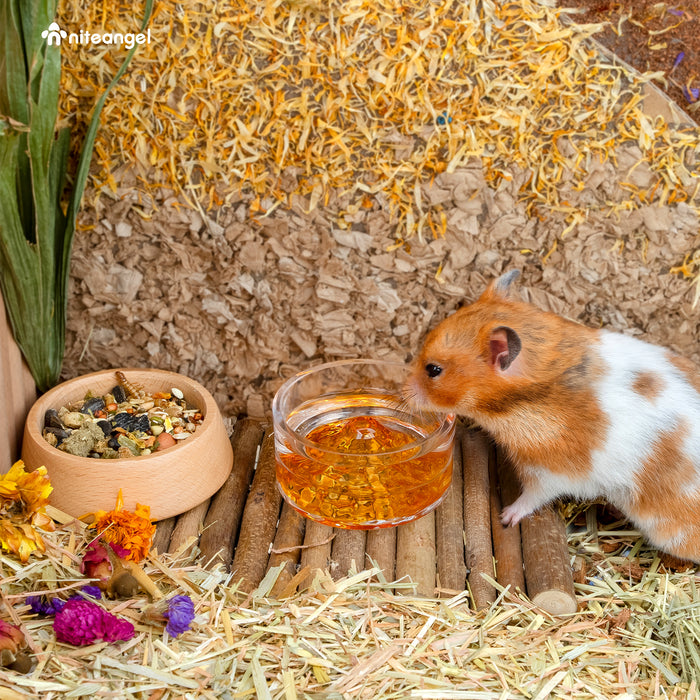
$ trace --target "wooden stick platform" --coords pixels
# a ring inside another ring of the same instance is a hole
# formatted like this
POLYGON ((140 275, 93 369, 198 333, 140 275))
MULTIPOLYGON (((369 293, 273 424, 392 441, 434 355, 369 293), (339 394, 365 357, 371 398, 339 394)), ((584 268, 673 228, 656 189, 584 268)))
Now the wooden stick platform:
POLYGON ((250 418, 239 419, 233 432, 234 465, 226 482, 212 498, 180 516, 157 523, 154 548, 183 556, 197 545, 199 558, 208 566, 223 565, 240 585, 240 590, 250 592, 256 588, 270 568, 282 566, 271 594, 280 598, 311 584, 318 569, 326 571, 335 579, 377 565, 387 581, 410 580, 415 586, 407 592, 425 596, 451 596, 468 589, 475 608, 481 609, 493 604, 499 593, 492 583, 495 579, 501 587, 528 594, 534 603, 553 615, 576 612, 576 602, 563 520, 551 509, 544 509, 515 528, 504 528, 497 517, 501 508, 516 499, 519 488, 511 464, 483 433, 459 425, 455 443, 453 481, 445 499, 435 511, 418 520, 393 528, 369 531, 335 529, 306 519, 283 501, 276 485, 274 443, 271 431, 250 418))

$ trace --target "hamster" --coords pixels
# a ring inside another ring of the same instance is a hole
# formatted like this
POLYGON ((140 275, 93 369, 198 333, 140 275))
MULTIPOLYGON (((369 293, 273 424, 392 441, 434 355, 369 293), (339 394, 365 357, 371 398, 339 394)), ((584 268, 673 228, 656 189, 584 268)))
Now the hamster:
POLYGON ((404 397, 414 408, 467 415, 488 432, 512 459, 521 483, 522 494, 501 512, 502 523, 512 526, 553 499, 564 496, 580 499, 604 498, 623 512, 653 546, 677 557, 700 563, 700 379, 696 365, 670 351, 620 333, 586 327, 514 298, 511 285, 520 272, 514 269, 492 282, 477 301, 456 311, 428 334, 404 386, 404 397))

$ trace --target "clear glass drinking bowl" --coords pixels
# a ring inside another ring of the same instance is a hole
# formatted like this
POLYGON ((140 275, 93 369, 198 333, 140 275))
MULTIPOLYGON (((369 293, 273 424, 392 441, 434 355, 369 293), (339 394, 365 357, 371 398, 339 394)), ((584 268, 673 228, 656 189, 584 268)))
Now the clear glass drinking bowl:
POLYGON ((277 482, 284 498, 296 509, 309 518, 336 527, 351 529, 370 529, 393 526, 421 517, 435 508, 443 499, 451 481, 455 416, 411 411, 400 397, 408 369, 401 363, 370 360, 346 360, 315 366, 288 379, 276 393, 272 404, 276 457, 277 482))

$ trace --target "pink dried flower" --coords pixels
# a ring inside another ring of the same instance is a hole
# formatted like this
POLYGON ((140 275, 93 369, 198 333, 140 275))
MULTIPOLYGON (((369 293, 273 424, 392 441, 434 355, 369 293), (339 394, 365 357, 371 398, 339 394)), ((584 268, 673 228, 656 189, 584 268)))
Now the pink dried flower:
POLYGON ((0 619, 0 651, 8 650, 14 654, 15 653, 26 646, 26 641, 23 633, 19 627, 0 619))
POLYGON ((77 646, 89 645, 101 640, 108 642, 128 640, 134 636, 134 627, 130 622, 119 618, 106 611, 94 602, 79 598, 73 598, 68 600, 62 610, 56 613, 54 621, 54 628, 57 640, 77 646))
POLYGON ((25 652, 27 645, 27 641, 21 628, 13 624, 0 619, 0 667, 8 668, 18 673, 27 673, 32 668, 33 664, 32 660, 25 652))
POLYGON ((109 542, 109 545, 116 555, 121 559, 125 559, 129 558, 130 550, 114 542, 109 542))
POLYGON ((81 563, 81 572, 90 578, 96 579, 101 583, 108 581, 112 575, 113 567, 108 554, 107 547, 97 540, 90 543, 86 550, 81 563))

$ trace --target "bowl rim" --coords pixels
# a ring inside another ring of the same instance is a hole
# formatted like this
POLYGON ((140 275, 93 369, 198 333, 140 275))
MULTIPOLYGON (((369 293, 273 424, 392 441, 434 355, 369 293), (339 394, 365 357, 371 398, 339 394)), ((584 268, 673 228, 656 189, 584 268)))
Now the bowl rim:
POLYGON ((120 469, 148 460, 153 464, 158 461, 166 461, 176 450, 181 452, 196 442, 195 438, 203 436, 211 430, 218 413, 218 407, 212 395, 201 383, 183 374, 167 370, 151 368, 127 367, 116 367, 83 374, 60 383, 48 390, 37 399, 30 409, 25 422, 25 431, 35 442, 38 449, 48 455, 49 459, 52 455, 64 459, 76 460, 75 464, 89 465, 96 470, 102 467, 106 469, 112 468, 118 463, 120 469), (203 415, 202 423, 198 425, 194 433, 181 444, 176 444, 163 450, 146 455, 106 459, 78 456, 59 450, 44 439, 42 432, 43 417, 48 408, 57 408, 51 400, 55 396, 63 393, 73 385, 82 384, 92 379, 101 379, 114 374, 118 371, 124 372, 128 378, 129 373, 152 374, 160 376, 164 379, 169 376, 182 382, 187 386, 178 386, 186 396, 193 392, 201 395, 204 405, 197 408, 203 415))
MULTIPOLYGON (((409 365, 398 361, 366 358, 350 358, 314 365, 298 372, 286 379, 276 392, 273 398, 272 405, 273 429, 276 437, 283 435, 291 438, 308 448, 321 449, 328 455, 342 455, 353 454, 362 457, 370 454, 383 457, 388 457, 414 449, 449 435, 454 429, 456 421, 456 414, 451 412, 447 413, 439 413, 432 411, 421 411, 423 416, 434 416, 438 423, 437 427, 419 440, 415 439, 408 443, 396 448, 375 453, 350 453, 346 451, 328 448, 308 439, 288 426, 287 419, 292 412, 285 414, 280 408, 283 393, 304 378, 317 372, 335 367, 353 365, 379 365, 409 371, 409 365)), ((409 415, 414 415, 413 411, 405 411, 409 415)))

